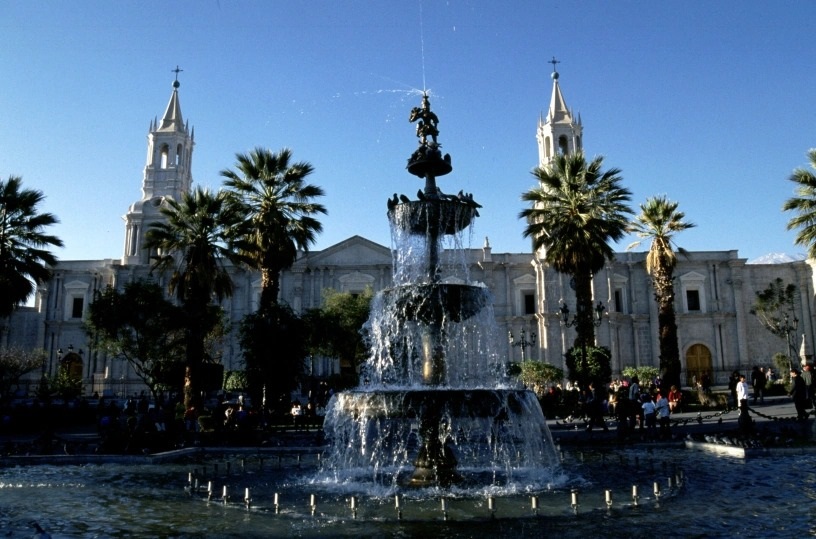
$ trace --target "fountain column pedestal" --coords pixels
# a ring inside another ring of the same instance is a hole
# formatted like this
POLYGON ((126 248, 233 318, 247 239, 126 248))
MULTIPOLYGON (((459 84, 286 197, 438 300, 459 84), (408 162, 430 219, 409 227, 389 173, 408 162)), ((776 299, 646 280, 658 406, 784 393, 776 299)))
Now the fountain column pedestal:
POLYGON ((457 462, 453 451, 448 443, 443 443, 441 432, 441 411, 439 406, 431 404, 425 409, 420 421, 420 435, 422 444, 414 464, 415 469, 407 483, 407 486, 416 487, 425 487, 437 485, 447 487, 461 479, 456 470, 457 462))

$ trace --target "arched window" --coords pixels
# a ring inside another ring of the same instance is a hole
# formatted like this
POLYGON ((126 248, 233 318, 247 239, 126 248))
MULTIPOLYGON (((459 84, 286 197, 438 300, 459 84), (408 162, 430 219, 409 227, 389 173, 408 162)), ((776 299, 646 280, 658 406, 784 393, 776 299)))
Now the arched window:
POLYGON ((169 148, 167 145, 163 145, 160 151, 160 168, 165 170, 168 166, 169 154, 169 148))
POLYGON ((175 160, 175 165, 178 167, 181 163, 183 148, 181 144, 178 144, 176 151, 175 160))
POLYGON ((545 138, 545 144, 544 142, 546 156, 549 160, 552 156, 552 152, 550 136, 545 138))
POLYGON ((569 153, 569 149, 568 140, 566 136, 565 135, 561 135, 558 140, 559 149, 559 153, 565 155, 569 153))

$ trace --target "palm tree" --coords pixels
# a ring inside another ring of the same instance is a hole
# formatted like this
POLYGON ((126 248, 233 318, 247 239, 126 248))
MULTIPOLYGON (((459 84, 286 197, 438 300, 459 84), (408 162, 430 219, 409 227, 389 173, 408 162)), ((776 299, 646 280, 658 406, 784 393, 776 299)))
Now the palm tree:
MULTIPOLYGON (((58 219, 52 213, 37 213, 37 207, 44 199, 43 192, 22 188, 22 178, 11 175, 6 181, 0 180, 0 299, 0 321, 9 317, 14 310, 28 299, 34 291, 36 285, 42 284, 51 278, 51 268, 57 263, 57 259, 47 248, 52 247, 62 247, 63 243, 58 237, 44 233, 45 228, 58 223, 58 219)), ((0 337, 2 337, 2 327, 0 327, 0 337)))
MULTIPOLYGON (((795 192, 796 196, 789 199, 783 204, 783 211, 794 211, 798 213, 788 221, 787 230, 800 229, 794 243, 807 249, 809 258, 816 258, 816 174, 804 168, 796 168, 789 179, 797 185, 795 192)), ((808 154, 811 168, 816 169, 816 149, 809 149, 808 154)))
POLYGON ((218 314, 211 301, 215 299, 218 303, 232 294, 233 285, 226 262, 238 265, 246 263, 246 259, 240 254, 243 249, 233 235, 240 235, 246 218, 238 207, 230 203, 230 194, 224 191, 213 194, 208 190, 199 187, 191 193, 186 193, 181 202, 169 199, 160 211, 167 221, 152 223, 146 234, 145 247, 156 253, 152 269, 170 273, 168 288, 170 293, 175 295, 185 313, 185 361, 184 400, 187 407, 198 404, 200 393, 199 371, 204 357, 206 334, 218 323, 218 314))
POLYGON ((545 248, 544 259, 557 271, 572 276, 576 297, 576 345, 585 348, 594 344, 594 331, 592 293, 592 278, 615 254, 608 242, 620 240, 626 231, 628 221, 627 216, 633 212, 627 204, 631 196, 630 191, 620 185, 622 180, 619 169, 602 170, 603 157, 596 157, 588 163, 582 151, 571 154, 559 154, 550 165, 532 170, 540 185, 522 194, 522 200, 531 203, 531 207, 520 212, 519 217, 528 221, 524 236, 533 238, 533 250, 545 248))
MULTIPOLYGON (((677 263, 677 253, 685 254, 687 252, 674 244, 674 235, 697 225, 685 220, 685 214, 677 209, 679 203, 669 200, 664 196, 650 197, 641 207, 641 212, 630 224, 629 231, 635 233, 638 237, 652 240, 645 261, 647 273, 652 277, 655 299, 658 305, 658 319, 661 377, 664 387, 680 386, 681 363, 677 337, 677 329, 674 305, 673 273, 677 263)), ((627 250, 634 248, 644 240, 638 240, 628 246, 627 250)))
POLYGON ((298 249, 307 250, 322 230, 322 224, 313 216, 327 213, 325 207, 313 200, 324 195, 322 188, 305 182, 306 177, 314 171, 312 165, 307 162, 291 163, 292 155, 290 149, 283 149, 276 153, 259 147, 248 154, 236 154, 236 171, 224 170, 220 174, 226 178, 225 185, 232 190, 240 204, 244 206, 251 224, 247 239, 250 248, 246 252, 253 266, 261 271, 262 289, 259 310, 263 311, 276 304, 280 288, 280 274, 296 261, 298 249))

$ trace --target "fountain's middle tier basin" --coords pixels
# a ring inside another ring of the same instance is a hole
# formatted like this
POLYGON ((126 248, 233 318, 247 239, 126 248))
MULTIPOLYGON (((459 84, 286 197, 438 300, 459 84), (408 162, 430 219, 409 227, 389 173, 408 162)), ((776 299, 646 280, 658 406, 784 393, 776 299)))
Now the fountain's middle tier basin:
POLYGON ((429 284, 406 285, 384 290, 383 295, 385 300, 394 306, 394 312, 398 312, 403 319, 423 322, 427 324, 439 323, 445 319, 455 322, 460 322, 471 317, 483 309, 488 302, 489 292, 484 288, 470 285, 450 283, 433 283, 429 284))

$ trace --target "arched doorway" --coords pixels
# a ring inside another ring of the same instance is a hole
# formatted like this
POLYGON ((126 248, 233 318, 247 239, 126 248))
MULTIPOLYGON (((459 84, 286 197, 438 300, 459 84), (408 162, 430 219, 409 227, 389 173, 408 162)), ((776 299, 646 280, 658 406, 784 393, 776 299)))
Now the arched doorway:
POLYGON ((79 353, 70 352, 60 359, 58 372, 53 389, 61 398, 66 399, 77 397, 82 394, 83 360, 79 353))
POLYGON ((702 380, 703 375, 707 375, 709 380, 712 381, 712 357, 709 348, 702 344, 693 344, 686 352, 686 384, 694 388, 697 382, 702 380))

